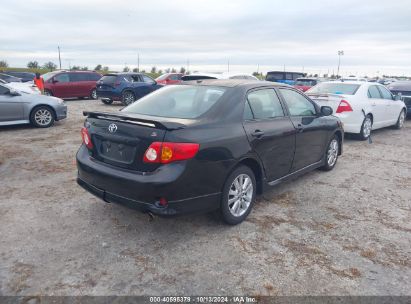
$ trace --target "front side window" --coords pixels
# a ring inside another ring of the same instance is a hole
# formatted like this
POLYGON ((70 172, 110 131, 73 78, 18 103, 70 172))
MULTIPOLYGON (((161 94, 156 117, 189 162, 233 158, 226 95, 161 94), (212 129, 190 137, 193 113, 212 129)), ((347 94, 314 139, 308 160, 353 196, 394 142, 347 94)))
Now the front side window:
POLYGON ((143 98, 122 110, 127 113, 139 114, 162 117, 194 119, 204 114, 215 104, 219 101, 227 89, 222 87, 208 86, 194 86, 186 85, 182 86, 168 86, 155 91, 143 98))
POLYGON ((54 77, 54 79, 58 81, 58 82, 62 82, 63 83, 68 82, 70 81, 69 77, 70 76, 66 73, 62 74, 59 74, 54 77))
POLYGON ((287 105, 291 116, 311 116, 316 115, 316 110, 313 104, 305 97, 299 93, 293 90, 287 89, 281 89, 282 88, 279 89, 283 97, 285 102, 287 105))
POLYGON ((370 86, 368 90, 368 97, 371 98, 380 99, 381 97, 380 92, 377 87, 378 86, 370 86))
POLYGON ((264 119, 285 116, 279 99, 276 93, 273 89, 264 89, 262 90, 254 91, 248 94, 247 99, 251 108, 253 115, 254 119, 264 119))
POLYGON ((382 86, 378 86, 378 88, 380 91, 383 99, 387 99, 392 100, 394 99, 392 95, 386 88, 382 86))

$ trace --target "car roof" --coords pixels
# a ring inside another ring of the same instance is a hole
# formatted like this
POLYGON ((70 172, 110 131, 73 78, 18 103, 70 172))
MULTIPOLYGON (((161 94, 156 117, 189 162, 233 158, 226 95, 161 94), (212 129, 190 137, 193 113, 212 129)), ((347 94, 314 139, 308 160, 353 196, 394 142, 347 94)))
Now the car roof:
POLYGON ((199 80, 195 80, 183 82, 182 85, 190 85, 209 86, 232 87, 244 86, 257 87, 271 86, 284 87, 290 87, 289 85, 281 83, 278 83, 266 81, 261 81, 246 79, 203 79, 199 80))

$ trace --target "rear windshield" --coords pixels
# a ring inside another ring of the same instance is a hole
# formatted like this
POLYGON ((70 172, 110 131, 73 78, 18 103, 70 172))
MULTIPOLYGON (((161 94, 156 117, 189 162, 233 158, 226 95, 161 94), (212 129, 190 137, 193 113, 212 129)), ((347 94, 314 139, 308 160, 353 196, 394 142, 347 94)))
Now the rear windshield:
POLYGON ((295 84, 295 85, 300 86, 312 86, 316 85, 317 81, 315 80, 298 80, 298 78, 295 84))
POLYGON ((100 80, 102 81, 100 82, 107 83, 114 83, 116 81, 117 77, 117 75, 105 75, 107 76, 103 76, 100 80))
POLYGON ((355 84, 333 83, 321 83, 317 85, 308 90, 306 93, 322 94, 329 93, 334 94, 353 95, 355 94, 360 86, 360 85, 355 84))
POLYGON ((226 88, 211 86, 198 86, 185 85, 181 86, 167 86, 147 95, 131 105, 122 110, 123 112, 146 115, 163 117, 192 119, 200 116, 209 110, 221 97, 225 93, 226 88))
POLYGON ((181 80, 186 81, 198 80, 209 79, 218 79, 215 77, 210 76, 194 75, 188 75, 181 77, 181 80))

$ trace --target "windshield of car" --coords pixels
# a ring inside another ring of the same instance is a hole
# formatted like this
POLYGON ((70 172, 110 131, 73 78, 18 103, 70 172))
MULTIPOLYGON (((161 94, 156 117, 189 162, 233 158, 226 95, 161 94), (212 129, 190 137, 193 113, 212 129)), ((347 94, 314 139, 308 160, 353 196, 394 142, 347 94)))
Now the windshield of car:
POLYGON ((56 72, 51 72, 44 74, 40 77, 42 77, 44 81, 47 81, 57 74, 56 72))
POLYGON ((209 110, 221 97, 225 93, 226 88, 211 86, 197 86, 186 85, 182 86, 168 86, 160 89, 142 98, 138 101, 127 107, 122 110, 123 112, 146 115, 164 117, 190 119, 197 118, 209 110))
POLYGON ((315 80, 309 80, 305 79, 307 80, 297 80, 295 84, 295 85, 300 86, 313 86, 317 83, 316 82, 315 80))
POLYGON ((333 94, 351 95, 355 95, 355 94, 360 86, 360 85, 356 84, 336 83, 321 83, 317 85, 308 90, 306 93, 321 94, 328 94, 326 93, 333 94))

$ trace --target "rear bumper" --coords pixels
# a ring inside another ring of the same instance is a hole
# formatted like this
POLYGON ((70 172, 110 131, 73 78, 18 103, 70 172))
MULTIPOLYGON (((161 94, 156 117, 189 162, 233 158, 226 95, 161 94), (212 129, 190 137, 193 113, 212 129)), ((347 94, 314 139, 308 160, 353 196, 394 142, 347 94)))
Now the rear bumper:
POLYGON ((82 145, 77 154, 77 158, 78 176, 77 180, 78 184, 86 190, 107 202, 121 204, 133 209, 144 211, 148 211, 158 215, 167 216, 192 213, 201 213, 214 210, 218 208, 220 204, 221 192, 208 190, 198 191, 198 195, 193 195, 193 188, 187 186, 191 183, 188 180, 189 176, 185 173, 186 164, 182 163, 178 163, 170 164, 151 173, 147 174, 120 169, 94 160, 90 157, 86 148, 82 145), (165 207, 161 206, 159 202, 160 198, 166 198, 169 204, 165 207))
POLYGON ((120 100, 120 94, 116 93, 118 92, 110 91, 102 91, 97 89, 97 97, 103 99, 120 100))

